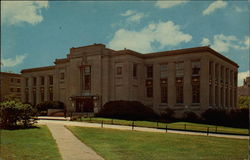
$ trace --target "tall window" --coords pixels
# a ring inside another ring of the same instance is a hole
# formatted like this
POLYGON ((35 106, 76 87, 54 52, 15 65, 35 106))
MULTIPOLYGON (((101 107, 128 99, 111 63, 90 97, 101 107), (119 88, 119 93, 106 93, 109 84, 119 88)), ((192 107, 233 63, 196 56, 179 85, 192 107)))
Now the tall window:
POLYGON ((20 83, 22 81, 19 79, 17 79, 17 83, 20 83))
POLYGON ((213 104, 213 90, 212 85, 209 85, 209 106, 212 106, 213 104))
POLYGON ((192 85, 192 103, 200 103, 200 61, 193 61, 192 64, 192 83, 191 81, 192 85))
POLYGON ((153 96, 153 81, 151 80, 146 80, 146 93, 148 98, 152 98, 153 96))
POLYGON ((161 95, 161 103, 168 103, 168 93, 167 78, 167 70, 168 72, 167 64, 163 64, 161 65, 160 66, 160 79, 161 95))
POLYGON ((223 90, 224 90, 222 86, 221 89, 220 93, 222 94, 220 94, 221 98, 221 103, 220 103, 222 108, 223 105, 224 107, 224 94, 223 90))
POLYGON ((134 78, 137 77, 137 64, 133 64, 133 76, 134 78))
POLYGON ((200 74, 200 61, 193 61, 192 64, 192 75, 195 76, 199 76, 200 74))
POLYGON ((183 96, 183 77, 176 77, 176 103, 178 104, 182 104, 183 102, 184 97, 183 96))
POLYGON ((225 106, 228 107, 229 107, 228 98, 228 88, 226 88, 225 91, 225 106))
POLYGON ((215 86, 215 103, 217 107, 219 106, 218 97, 218 90, 219 92, 218 86, 215 86))
POLYGON ((224 68, 225 67, 221 66, 221 83, 225 82, 224 81, 224 68))
POLYGON ((60 79, 63 80, 65 79, 65 74, 66 73, 62 72, 60 74, 60 79))
POLYGON ((44 87, 41 87, 40 89, 41 101, 42 102, 44 102, 44 96, 45 98, 44 93, 44 87))
POLYGON ((84 87, 85 85, 84 89, 86 90, 90 90, 91 88, 91 66, 85 66, 84 69, 84 85, 85 83, 84 87))
POLYGON ((182 62, 177 62, 176 65, 176 103, 178 104, 182 104, 183 102, 184 97, 183 96, 183 87, 184 83, 183 79, 184 73, 184 63, 182 62))
POLYGON ((53 85, 53 76, 49 76, 49 84, 52 85, 53 85))
POLYGON ((161 85, 161 103, 168 103, 168 90, 167 85, 161 85))
POLYGON ((167 78, 168 68, 167 69, 167 64, 164 64, 160 65, 160 78, 162 79, 167 78))
POLYGON ((217 84, 218 81, 218 64, 215 64, 215 80, 217 84))
POLYGON ((230 83, 232 86, 233 80, 233 71, 231 69, 230 74, 230 83))
POLYGON ((147 66, 147 78, 153 78, 153 66, 147 66))
POLYGON ((236 88, 237 84, 237 72, 234 72, 234 85, 236 88))
POLYGON ((226 84, 228 84, 229 76, 229 70, 230 69, 226 68, 226 75, 225 80, 226 84))
POLYGON ((119 65, 116 69, 116 74, 118 75, 122 75, 122 67, 120 66, 119 65))
POLYGON ((192 103, 200 103, 200 82, 199 77, 192 77, 192 103))
POLYGON ((176 65, 176 77, 183 77, 184 75, 184 63, 182 62, 177 62, 176 65))
POLYGON ((35 77, 33 77, 33 85, 36 86, 37 78, 35 77))
POLYGON ((51 87, 49 87, 49 100, 52 101, 53 101, 53 88, 51 87))
POLYGON ((30 79, 26 78, 25 79, 25 86, 28 87, 28 80, 30 79))
POLYGON ((33 94, 33 104, 36 105, 36 88, 33 88, 33 92, 32 90, 33 94))

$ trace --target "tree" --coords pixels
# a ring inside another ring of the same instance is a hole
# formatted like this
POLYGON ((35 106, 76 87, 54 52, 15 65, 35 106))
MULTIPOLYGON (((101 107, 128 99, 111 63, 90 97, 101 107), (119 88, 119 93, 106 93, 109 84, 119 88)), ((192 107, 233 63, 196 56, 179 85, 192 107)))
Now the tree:
POLYGON ((3 128, 14 128, 18 125, 20 124, 26 127, 30 126, 32 124, 31 122, 32 116, 33 118, 36 114, 36 110, 29 104, 23 104, 20 100, 14 99, 8 99, 0 103, 0 126, 3 128))
POLYGON ((250 96, 239 96, 238 100, 238 104, 239 108, 249 108, 250 106, 250 96))

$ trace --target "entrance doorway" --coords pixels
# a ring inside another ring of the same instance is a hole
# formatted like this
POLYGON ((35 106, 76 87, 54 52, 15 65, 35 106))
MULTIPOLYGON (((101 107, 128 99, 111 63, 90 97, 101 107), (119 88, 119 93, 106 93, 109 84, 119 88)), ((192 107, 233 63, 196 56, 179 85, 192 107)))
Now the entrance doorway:
POLYGON ((94 105, 92 97, 78 97, 80 98, 76 98, 76 112, 94 112, 94 105))

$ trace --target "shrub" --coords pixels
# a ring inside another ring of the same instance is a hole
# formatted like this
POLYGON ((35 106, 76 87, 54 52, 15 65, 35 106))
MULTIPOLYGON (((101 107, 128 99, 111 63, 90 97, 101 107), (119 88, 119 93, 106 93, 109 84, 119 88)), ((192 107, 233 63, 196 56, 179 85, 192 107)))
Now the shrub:
POLYGON ((205 122, 218 125, 226 125, 230 124, 230 116, 226 110, 224 109, 209 109, 207 110, 201 114, 203 119, 204 121, 205 119, 205 122))
POLYGON ((199 120, 199 118, 197 114, 191 111, 187 111, 183 113, 183 118, 185 121, 192 122, 198 122, 199 120))
POLYGON ((24 126, 25 127, 27 127, 31 125, 31 121, 32 117, 36 115, 36 111, 32 106, 28 104, 24 104, 17 100, 8 100, 0 103, 0 123, 1 127, 6 128, 11 128, 16 127, 18 122, 24 126))
POLYGON ((230 118, 233 126, 238 127, 243 127, 248 128, 249 126, 249 109, 247 108, 241 108, 239 109, 234 109, 230 111, 230 118))
POLYGON ((159 117, 159 115, 154 112, 151 108, 146 106, 139 102, 135 101, 125 101, 119 100, 121 101, 111 101, 106 103, 97 115, 98 116, 110 118, 126 119, 131 120, 147 120, 158 119, 159 117))
POLYGON ((175 117, 175 111, 174 110, 170 108, 166 108, 164 112, 163 112, 161 116, 162 116, 163 119, 167 121, 171 121, 175 119, 174 115, 175 117))

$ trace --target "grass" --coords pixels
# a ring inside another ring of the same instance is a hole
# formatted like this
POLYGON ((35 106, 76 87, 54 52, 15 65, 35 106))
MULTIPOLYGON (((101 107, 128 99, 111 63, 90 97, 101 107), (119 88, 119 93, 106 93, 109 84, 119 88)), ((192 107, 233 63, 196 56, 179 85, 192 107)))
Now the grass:
MULTIPOLYGON (((157 122, 145 121, 134 121, 134 125, 136 126, 147 127, 162 128, 166 128, 166 124, 169 130, 170 129, 176 129, 196 131, 207 131, 208 126, 209 127, 209 131, 212 132, 223 133, 240 134, 244 134, 248 135, 249 130, 247 129, 239 128, 235 128, 229 127, 219 126, 204 124, 187 122, 183 122, 165 123, 159 122, 157 127, 157 122)), ((132 125, 132 121, 127 120, 113 119, 114 120, 107 118, 81 118, 80 121, 84 121, 91 122, 100 123, 103 121, 104 124, 111 124, 128 125, 132 125)))
POLYGON ((158 133, 154 133, 131 131, 123 131, 111 129, 90 128, 76 127, 69 126, 68 128, 82 141, 89 146, 95 150, 96 152, 107 160, 184 160, 195 160, 199 159, 206 160, 240 160, 247 159, 248 153, 248 140, 242 140, 225 138, 198 136, 175 134, 168 133, 166 134, 158 133))
POLYGON ((36 128, 25 129, 11 130, 0 130, 1 134, 0 153, 0 157, 5 160, 60 160, 62 159, 60 155, 55 142, 51 134, 46 126, 40 126, 36 128))

